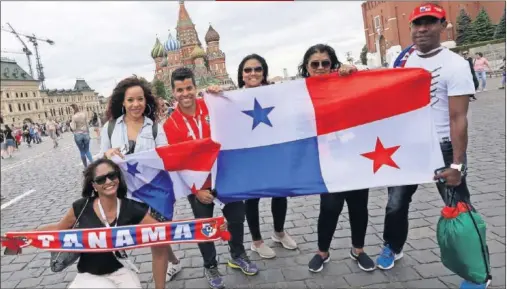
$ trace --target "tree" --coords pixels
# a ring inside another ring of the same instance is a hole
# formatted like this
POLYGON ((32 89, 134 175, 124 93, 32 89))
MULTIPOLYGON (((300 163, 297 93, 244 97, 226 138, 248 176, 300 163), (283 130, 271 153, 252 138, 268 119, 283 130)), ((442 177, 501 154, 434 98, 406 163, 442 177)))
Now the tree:
POLYGON ((495 40, 496 39, 502 39, 506 37, 506 10, 504 6, 504 12, 501 19, 499 23, 496 27, 494 35, 495 40))
POLYGON ((167 92, 164 84, 161 80, 157 79, 154 79, 152 86, 156 95, 165 99, 168 99, 167 94, 167 92))
POLYGON ((365 44, 361 51, 360 56, 360 58, 362 65, 367 65, 367 57, 368 49, 366 44, 365 44))
POLYGON ((472 21, 470 17, 465 11, 464 9, 461 9, 456 21, 457 25, 456 30, 457 34, 456 41, 456 45, 459 46, 471 43, 474 36, 473 34, 474 32, 471 25, 472 21))
POLYGON ((494 31, 494 25, 492 24, 489 16, 483 7, 479 13, 477 17, 472 23, 472 28, 474 32, 473 42, 477 42, 492 40, 493 39, 494 31))

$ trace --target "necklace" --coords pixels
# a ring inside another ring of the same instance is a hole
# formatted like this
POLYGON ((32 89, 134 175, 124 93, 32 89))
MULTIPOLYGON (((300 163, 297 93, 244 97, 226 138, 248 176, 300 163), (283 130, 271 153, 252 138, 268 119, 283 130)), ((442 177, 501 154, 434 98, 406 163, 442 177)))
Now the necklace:
POLYGON ((425 56, 430 55, 436 52, 443 50, 444 47, 442 46, 440 46, 427 52, 423 52, 416 50, 417 55, 420 56, 425 56))

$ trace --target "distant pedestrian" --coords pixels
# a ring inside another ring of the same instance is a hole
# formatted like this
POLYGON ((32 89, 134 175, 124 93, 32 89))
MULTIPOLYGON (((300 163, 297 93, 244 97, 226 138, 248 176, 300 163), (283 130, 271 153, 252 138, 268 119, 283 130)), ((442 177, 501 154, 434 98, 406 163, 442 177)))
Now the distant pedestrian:
POLYGON ((492 70, 487 59, 485 58, 481 52, 477 52, 476 54, 475 52, 474 69, 477 78, 481 83, 481 91, 484 91, 486 88, 486 67, 489 71, 493 71, 492 70))
POLYGON ((57 126, 55 121, 50 117, 48 120, 48 122, 46 124, 46 129, 49 136, 53 141, 54 145, 54 149, 55 148, 59 145, 58 144, 56 133, 57 126))
POLYGON ((11 128, 7 125, 5 125, 4 134, 6 144, 7 152, 8 156, 9 154, 9 158, 11 158, 15 147, 15 141, 11 128))
POLYGON ((74 115, 72 117, 71 127, 74 134, 74 139, 77 146, 80 152, 81 159, 83 164, 86 169, 87 165, 87 157, 90 163, 94 160, 89 150, 89 146, 90 140, 88 123, 87 118, 85 112, 81 112, 76 104, 72 104, 71 107, 74 111, 74 115))

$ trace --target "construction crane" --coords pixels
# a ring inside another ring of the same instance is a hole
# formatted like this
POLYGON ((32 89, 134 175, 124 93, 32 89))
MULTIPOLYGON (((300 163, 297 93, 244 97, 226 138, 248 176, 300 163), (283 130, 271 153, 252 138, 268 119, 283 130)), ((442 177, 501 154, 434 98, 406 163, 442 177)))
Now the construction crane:
MULTIPOLYGON (((42 63, 38 49, 38 41, 46 42, 51 45, 54 45, 54 41, 53 41, 49 39, 44 39, 38 38, 35 34, 29 35, 19 33, 18 34, 8 22, 7 24, 10 28, 10 30, 6 29, 2 27, 2 30, 15 34, 22 43, 24 44, 24 43, 19 36, 23 36, 27 38, 32 44, 34 46, 36 59, 36 67, 38 75, 38 80, 40 81, 41 89, 41 90, 45 90, 46 89, 44 81, 45 81, 45 76, 43 71, 43 67, 42 63)), ((30 70, 31 68, 31 62, 29 62, 30 70)))
POLYGON ((33 69, 32 66, 31 57, 32 53, 26 44, 21 38, 11 25, 8 23, 6 24, 9 25, 9 26, 11 30, 10 31, 2 27, 2 30, 9 32, 14 34, 19 41, 20 41, 23 46, 23 51, 27 58, 28 65, 29 69, 30 76, 34 77, 33 73, 33 69))

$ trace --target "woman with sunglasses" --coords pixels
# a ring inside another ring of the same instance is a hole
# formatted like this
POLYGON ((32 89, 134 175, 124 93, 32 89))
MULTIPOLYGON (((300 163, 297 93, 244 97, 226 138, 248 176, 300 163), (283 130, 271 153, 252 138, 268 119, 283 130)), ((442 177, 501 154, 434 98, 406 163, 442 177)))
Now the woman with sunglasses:
MULTIPOLYGON (((337 226, 339 216, 343 208, 345 200, 348 206, 351 231, 352 247, 349 254, 351 258, 357 261, 360 268, 365 271, 372 271, 376 268, 373 261, 363 250, 368 221, 368 201, 369 189, 351 191, 336 193, 328 193, 320 195, 320 211, 317 230, 318 238, 318 252, 309 263, 309 270, 312 272, 318 272, 322 271, 324 264, 330 262, 329 248, 337 226)), ((337 70, 342 77, 358 70, 355 67, 342 65, 339 61, 333 48, 327 45, 322 44, 318 44, 309 48, 304 55, 302 63, 298 68, 300 75, 305 78, 308 77, 328 74, 337 70)))
MULTIPOLYGON (((146 80, 133 76, 120 81, 114 89, 109 101, 106 113, 108 121, 104 126, 101 133, 101 151, 107 159, 115 155, 122 157, 125 154, 129 154, 153 149, 160 146, 167 145, 167 139, 161 125, 156 123, 156 116, 159 110, 157 102, 152 94, 150 85, 146 80)), ((167 273, 167 281, 170 281, 177 273, 181 271, 181 265, 179 261, 172 251, 171 246, 163 246, 161 247, 151 247, 153 261, 152 265, 154 278, 158 288, 163 288, 165 283, 167 273)), ((160 222, 170 221, 161 214, 150 208, 151 216, 160 222)))
MULTIPOLYGON (((269 84, 267 80, 268 74, 268 66, 264 58, 256 54, 252 54, 245 57, 238 66, 238 84, 239 88, 253 88, 269 84)), ((259 205, 260 199, 245 200, 246 219, 251 233, 252 239, 251 250, 256 252, 263 258, 270 259, 276 256, 275 251, 265 244, 261 236, 259 218, 259 205)), ((284 227, 287 211, 287 198, 283 197, 275 197, 271 199, 271 209, 274 225, 274 232, 271 239, 275 242, 281 243, 284 248, 291 250, 297 249, 297 243, 284 231, 284 227)), ((217 86, 212 86, 206 90, 210 93, 220 93, 222 90, 217 86)))
MULTIPOLYGON (((82 198, 74 202, 66 214, 58 223, 47 225, 37 228, 38 231, 66 230, 73 227, 79 217, 79 229, 86 229, 144 224, 159 223, 149 215, 148 206, 126 198, 127 188, 119 167, 109 159, 100 159, 90 164, 85 170, 82 192, 82 198)), ((115 252, 93 253, 81 253, 77 265, 78 273, 68 288, 141 288, 140 280, 135 272, 132 263, 128 260, 124 250, 115 252)), ((156 288, 165 288, 163 284, 156 288)))

